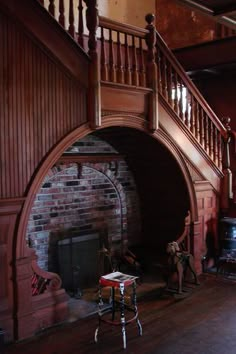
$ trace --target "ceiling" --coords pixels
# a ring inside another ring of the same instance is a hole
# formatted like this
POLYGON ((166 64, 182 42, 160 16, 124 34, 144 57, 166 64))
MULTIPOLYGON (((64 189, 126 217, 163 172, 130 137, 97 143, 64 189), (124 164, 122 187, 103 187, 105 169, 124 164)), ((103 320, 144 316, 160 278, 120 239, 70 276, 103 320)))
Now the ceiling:
POLYGON ((177 0, 178 2, 183 4, 195 10, 199 10, 207 15, 212 16, 216 21, 226 25, 232 28, 232 29, 236 29, 236 0, 177 0))

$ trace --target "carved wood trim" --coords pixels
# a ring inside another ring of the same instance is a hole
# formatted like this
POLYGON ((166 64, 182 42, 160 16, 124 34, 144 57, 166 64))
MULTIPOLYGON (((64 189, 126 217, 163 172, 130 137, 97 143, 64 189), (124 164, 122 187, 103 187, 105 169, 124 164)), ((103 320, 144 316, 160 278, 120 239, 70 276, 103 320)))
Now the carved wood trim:
POLYGON ((104 162, 119 161, 125 158, 123 157, 125 156, 114 154, 96 155, 90 154, 86 155, 72 154, 68 153, 67 155, 64 155, 60 157, 57 163, 61 164, 72 163, 84 163, 91 162, 95 163, 100 162, 104 162))

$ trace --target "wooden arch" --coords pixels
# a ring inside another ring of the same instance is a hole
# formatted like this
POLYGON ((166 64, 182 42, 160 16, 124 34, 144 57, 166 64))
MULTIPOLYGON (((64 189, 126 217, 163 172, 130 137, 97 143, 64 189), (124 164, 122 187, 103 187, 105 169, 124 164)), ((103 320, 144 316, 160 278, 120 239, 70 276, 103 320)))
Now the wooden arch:
MULTIPOLYGON (((19 225, 16 237, 16 259, 27 256, 28 254, 25 240, 25 236, 28 220, 35 196, 48 172, 67 148, 73 144, 77 140, 95 131, 88 124, 84 124, 70 133, 56 145, 54 149, 47 155, 35 174, 35 176, 29 188, 21 214, 19 218, 19 225)), ((186 164, 178 148, 171 140, 165 132, 160 129, 153 133, 150 133, 147 121, 137 116, 118 114, 120 115, 113 115, 103 116, 102 123, 98 130, 110 127, 125 127, 135 129, 143 132, 161 143, 171 152, 178 164, 183 174, 189 192, 192 221, 196 221, 198 219, 196 198, 191 177, 186 164)))

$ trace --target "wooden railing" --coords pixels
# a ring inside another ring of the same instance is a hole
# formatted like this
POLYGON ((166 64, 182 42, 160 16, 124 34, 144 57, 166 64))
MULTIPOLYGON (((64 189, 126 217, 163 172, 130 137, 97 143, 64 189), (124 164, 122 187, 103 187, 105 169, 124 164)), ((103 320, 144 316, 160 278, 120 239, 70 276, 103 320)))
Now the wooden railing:
POLYGON ((70 0, 69 3, 68 13, 65 9, 65 0, 36 0, 40 3, 45 7, 48 11, 59 23, 81 46, 83 49, 84 43, 84 33, 83 12, 83 0, 70 0), (66 16, 67 13, 67 18, 66 16))
MULTIPOLYGON (((145 30, 137 27, 120 23, 103 17, 98 17, 96 5, 96 0, 84 0, 88 6, 87 11, 87 26, 90 31, 88 36, 84 35, 83 11, 85 10, 82 0, 70 0, 69 5, 68 19, 65 19, 65 13, 64 0, 38 0, 42 5, 46 6, 50 14, 56 18, 60 24, 91 56, 93 63, 90 75, 93 88, 98 91, 100 81, 140 87, 149 87, 154 92, 158 90, 159 94, 175 114, 179 123, 189 131, 197 143, 199 143, 214 164, 222 171, 222 146, 226 133, 226 129, 196 88, 156 30, 156 38, 153 38, 154 16, 146 16, 148 24, 145 30), (99 74, 95 71, 100 69, 99 74)), ((95 126, 99 125, 102 118, 98 116, 95 126)), ((90 116, 94 116, 96 112, 92 111, 90 116)), ((155 94, 153 101, 158 99, 155 94)))
POLYGON ((145 87, 146 85, 146 76, 145 53, 144 48, 146 48, 146 42, 145 42, 148 31, 134 26, 119 23, 103 17, 99 17, 100 36, 101 48, 101 80, 117 83, 145 87))
POLYGON ((184 70, 170 50, 169 50, 161 37, 157 32, 156 53, 156 61, 158 69, 158 89, 160 94, 179 118, 184 125, 192 134, 218 168, 222 170, 222 152, 223 140, 226 136, 226 129, 219 119, 215 114, 201 95, 195 86, 186 74, 184 70))

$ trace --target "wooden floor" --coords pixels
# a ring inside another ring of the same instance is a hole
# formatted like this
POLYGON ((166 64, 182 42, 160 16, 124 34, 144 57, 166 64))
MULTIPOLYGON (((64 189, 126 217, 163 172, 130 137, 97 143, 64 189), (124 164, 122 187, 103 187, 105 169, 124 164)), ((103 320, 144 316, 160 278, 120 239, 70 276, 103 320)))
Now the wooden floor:
POLYGON ((153 294, 139 302, 139 313, 143 328, 143 337, 138 336, 137 326, 132 323, 127 328, 127 349, 123 350, 120 329, 103 324, 99 336, 99 341, 96 345, 93 339, 97 321, 96 316, 80 320, 76 322, 51 329, 29 341, 7 346, 6 354, 22 353, 27 354, 79 354, 92 353, 110 354, 114 353, 171 354, 236 354, 236 282, 213 275, 203 275, 200 279, 202 284, 198 287, 189 287, 183 297, 166 294, 159 298, 153 294))

